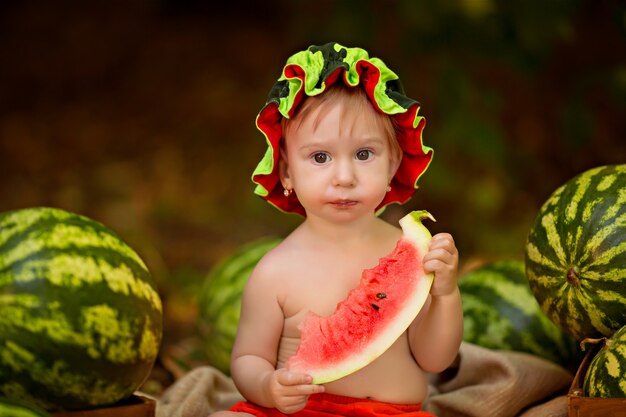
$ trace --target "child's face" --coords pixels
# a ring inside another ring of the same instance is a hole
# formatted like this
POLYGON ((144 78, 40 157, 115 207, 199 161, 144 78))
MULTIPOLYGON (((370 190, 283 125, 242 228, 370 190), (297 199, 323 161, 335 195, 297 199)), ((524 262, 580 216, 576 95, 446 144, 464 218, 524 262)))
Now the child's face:
POLYGON ((281 178, 285 187, 293 189, 307 213, 307 217, 318 216, 339 221, 345 221, 373 213, 384 197, 388 186, 397 168, 397 164, 391 162, 391 152, 383 129, 372 120, 366 111, 347 117, 343 116, 342 103, 330 104, 327 114, 314 125, 319 108, 307 116, 297 128, 290 129, 285 139, 286 161, 282 160, 281 178))

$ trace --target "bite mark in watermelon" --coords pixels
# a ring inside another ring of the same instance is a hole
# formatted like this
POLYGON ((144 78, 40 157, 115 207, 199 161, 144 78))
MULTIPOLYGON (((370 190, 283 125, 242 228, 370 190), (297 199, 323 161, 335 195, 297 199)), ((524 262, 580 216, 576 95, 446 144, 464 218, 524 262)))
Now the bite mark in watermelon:
POLYGON ((333 381, 355 372, 369 364, 385 352, 406 330, 422 308, 428 296, 434 275, 424 273, 422 259, 428 250, 431 234, 421 221, 426 218, 434 219, 430 213, 423 211, 414 211, 400 219, 403 235, 392 252, 380 260, 376 267, 364 270, 358 287, 350 291, 346 299, 339 303, 332 316, 324 317, 309 312, 300 326, 301 341, 296 354, 289 359, 288 368, 293 371, 306 373, 312 376, 314 385, 333 381))

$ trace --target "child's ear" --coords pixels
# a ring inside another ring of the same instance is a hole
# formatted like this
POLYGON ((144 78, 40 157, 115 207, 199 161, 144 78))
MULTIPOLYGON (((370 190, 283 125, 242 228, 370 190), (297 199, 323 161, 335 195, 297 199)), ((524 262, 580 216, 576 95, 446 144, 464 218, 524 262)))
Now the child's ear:
POLYGON ((285 152, 281 151, 280 153, 278 165, 279 171, 279 177, 282 184, 285 189, 294 189, 290 178, 288 167, 287 156, 286 158, 285 152))
POLYGON ((394 157, 390 158, 389 171, 389 178, 388 176, 389 182, 388 180, 389 184, 393 178, 398 170, 401 163, 402 156, 401 154, 397 156, 399 157, 394 157))

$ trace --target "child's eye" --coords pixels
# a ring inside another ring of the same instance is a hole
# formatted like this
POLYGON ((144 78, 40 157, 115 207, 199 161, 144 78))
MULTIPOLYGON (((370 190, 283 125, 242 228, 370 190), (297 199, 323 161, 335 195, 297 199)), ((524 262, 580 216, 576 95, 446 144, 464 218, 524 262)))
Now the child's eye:
POLYGON ((327 153, 323 152, 318 152, 314 154, 313 153, 312 157, 314 161, 318 164, 323 164, 327 163, 330 159, 330 157, 327 153))
POLYGON ((359 150, 356 154, 356 158, 359 160, 364 161, 369 159, 373 156, 373 152, 370 150, 365 149, 363 150, 359 150))

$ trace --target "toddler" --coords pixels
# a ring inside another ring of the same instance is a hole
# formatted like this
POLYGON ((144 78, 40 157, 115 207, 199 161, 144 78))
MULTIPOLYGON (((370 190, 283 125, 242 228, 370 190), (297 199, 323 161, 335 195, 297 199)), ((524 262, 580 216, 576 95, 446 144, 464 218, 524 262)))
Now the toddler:
POLYGON ((240 320, 231 360, 231 375, 238 389, 247 400, 220 414, 238 415, 316 417, 335 415, 381 416, 385 415, 430 416, 419 408, 427 395, 427 372, 441 372, 454 361, 462 339, 463 319, 457 279, 458 253, 451 235, 443 233, 433 236, 429 250, 423 260, 424 270, 436 274, 428 301, 410 327, 382 356, 355 373, 324 385, 312 385, 310 375, 292 372, 286 368, 287 359, 296 352, 299 342, 298 326, 309 311, 325 316, 333 313, 337 304, 359 283, 362 271, 377 265, 379 259, 392 251, 401 235, 401 230, 377 217, 387 204, 406 202, 415 190, 417 181, 430 162, 433 151, 422 144, 423 117, 417 116, 419 104, 405 96, 397 76, 379 59, 370 57, 366 51, 330 43, 322 46, 313 46, 290 57, 280 78, 271 91, 268 101, 257 117, 257 126, 266 137, 268 150, 252 176, 257 187, 255 192, 284 212, 297 213, 304 217, 303 222, 258 263, 244 290, 240 320))

